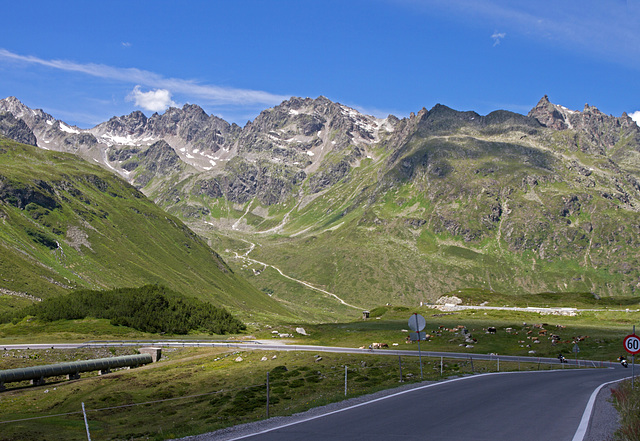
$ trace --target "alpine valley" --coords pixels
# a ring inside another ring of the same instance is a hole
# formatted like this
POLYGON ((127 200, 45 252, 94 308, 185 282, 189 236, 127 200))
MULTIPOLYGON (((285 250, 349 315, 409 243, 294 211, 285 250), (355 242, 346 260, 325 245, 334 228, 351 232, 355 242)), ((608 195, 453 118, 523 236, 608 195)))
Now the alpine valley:
POLYGON ((42 297, 78 286, 100 288, 147 283, 164 283, 198 297, 211 296, 234 312, 264 311, 271 314, 327 320, 386 304, 410 306, 433 301, 453 290, 471 289, 510 294, 549 292, 591 292, 598 296, 636 295, 640 287, 640 128, 628 115, 608 116, 588 104, 579 112, 551 103, 545 95, 527 116, 500 110, 484 116, 439 105, 403 119, 370 117, 326 98, 292 98, 264 112, 241 128, 189 104, 147 117, 140 111, 114 118, 87 130, 69 125, 40 110, 32 110, 13 97, 0 100, 0 134, 16 142, 2 141, 0 160, 0 215, 3 225, 1 253, 14 259, 1 266, 0 289, 42 297))

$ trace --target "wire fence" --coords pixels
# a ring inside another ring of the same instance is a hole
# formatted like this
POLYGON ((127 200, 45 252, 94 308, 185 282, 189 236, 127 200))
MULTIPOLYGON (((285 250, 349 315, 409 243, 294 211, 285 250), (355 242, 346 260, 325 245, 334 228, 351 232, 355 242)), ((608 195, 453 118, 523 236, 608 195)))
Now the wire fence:
MULTIPOLYGON (((236 387, 224 387, 205 392, 99 407, 94 406, 98 402, 87 397, 89 404, 85 410, 88 419, 87 430, 96 431, 103 438, 134 438, 138 436, 149 436, 161 439, 211 431, 227 426, 275 416, 283 416, 344 399, 398 386, 403 383, 438 380, 447 377, 505 370, 558 369, 557 365, 500 361, 499 356, 492 360, 468 359, 457 359, 442 357, 422 357, 422 364, 416 356, 361 356, 359 361, 341 364, 332 362, 342 360, 335 354, 330 363, 322 364, 322 356, 315 356, 316 364, 288 364, 267 369, 247 380, 249 384, 236 387)), ((80 410, 42 415, 19 415, 0 421, 0 439, 21 439, 20 435, 33 430, 33 420, 45 427, 64 428, 64 435, 60 439, 86 439, 82 417, 84 412, 80 410)))

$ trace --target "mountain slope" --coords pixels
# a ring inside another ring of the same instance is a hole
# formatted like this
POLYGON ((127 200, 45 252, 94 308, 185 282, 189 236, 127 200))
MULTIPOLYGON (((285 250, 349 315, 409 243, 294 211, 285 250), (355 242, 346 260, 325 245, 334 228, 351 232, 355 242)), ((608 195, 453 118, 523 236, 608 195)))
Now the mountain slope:
MULTIPOLYGON (((398 122, 392 135, 378 146, 377 158, 362 162, 324 193, 305 200, 286 212, 288 221, 280 225, 278 236, 256 236, 255 259, 270 261, 298 277, 312 281, 354 303, 373 305, 387 302, 411 304, 419 301, 433 301, 445 291, 473 287, 507 292, 594 291, 601 295, 635 294, 640 286, 638 239, 640 196, 637 173, 638 127, 624 116, 619 118, 599 114, 592 108, 574 114, 574 128, 555 129, 534 118, 501 111, 485 116, 438 106, 398 122)), ((244 217, 248 231, 267 231, 268 216, 255 203, 244 217)), ((269 213, 284 213, 271 207, 269 213)))
POLYGON ((183 219, 193 230, 215 242, 230 263, 255 286, 281 300, 297 306, 316 301, 318 294, 285 282, 264 267, 235 257, 250 250, 252 258, 274 265, 292 277, 315 284, 356 306, 370 307, 389 302, 408 304, 434 300, 446 291, 471 287, 521 293, 547 291, 594 291, 601 295, 636 294, 640 286, 638 231, 640 227, 640 128, 626 115, 611 117, 586 104, 584 111, 572 111, 543 98, 527 116, 500 110, 484 116, 473 112, 460 112, 439 104, 405 118, 377 119, 321 97, 314 99, 293 98, 263 112, 242 129, 207 114, 192 104, 147 118, 137 111, 82 132, 19 104, 15 99, 0 100, 0 108, 25 121, 39 140, 37 145, 75 152, 123 176, 170 213, 183 219), (43 137, 43 126, 58 127, 64 138, 43 137))
POLYGON ((44 298, 77 287, 98 288, 129 287, 152 283, 162 284, 184 294, 220 304, 236 312, 260 310, 274 314, 288 314, 278 304, 234 274, 220 256, 210 249, 204 241, 176 218, 165 213, 133 187, 102 168, 87 163, 72 155, 44 150, 0 138, 0 256, 0 281, 4 289, 44 298))

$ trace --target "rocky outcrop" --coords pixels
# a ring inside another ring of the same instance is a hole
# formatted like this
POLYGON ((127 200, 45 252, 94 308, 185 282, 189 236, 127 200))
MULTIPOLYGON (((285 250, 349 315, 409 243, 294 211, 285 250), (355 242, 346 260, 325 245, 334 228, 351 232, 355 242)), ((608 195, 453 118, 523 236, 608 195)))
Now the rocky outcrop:
POLYGON ((547 95, 544 95, 540 100, 536 106, 528 113, 528 116, 537 119, 543 126, 558 130, 564 130, 570 127, 569 115, 573 112, 563 107, 553 104, 550 102, 547 95))
POLYGON ((10 113, 6 112, 4 113, 0 113, 0 135, 18 142, 34 146, 37 146, 37 139, 26 123, 21 119, 15 117, 10 113))
POLYGON ((180 172, 183 164, 173 148, 166 141, 162 140, 155 143, 145 150, 138 154, 139 161, 136 168, 138 171, 133 182, 137 187, 141 188, 145 186, 152 180, 157 177, 171 176, 173 174, 180 172))
POLYGON ((569 146, 587 153, 603 155, 621 142, 630 143, 635 151, 640 144, 640 127, 624 112, 621 117, 606 115, 593 106, 586 104, 582 112, 570 110, 565 107, 551 103, 546 94, 529 113, 528 116, 537 119, 543 126, 553 129, 563 131, 570 130, 576 132, 576 140, 570 140, 569 146))
POLYGON ((53 189, 49 183, 41 180, 36 179, 27 185, 13 182, 0 174, 0 201, 16 207, 20 209, 24 209, 31 204, 44 208, 48 210, 52 210, 59 207, 59 204, 55 197, 53 189))

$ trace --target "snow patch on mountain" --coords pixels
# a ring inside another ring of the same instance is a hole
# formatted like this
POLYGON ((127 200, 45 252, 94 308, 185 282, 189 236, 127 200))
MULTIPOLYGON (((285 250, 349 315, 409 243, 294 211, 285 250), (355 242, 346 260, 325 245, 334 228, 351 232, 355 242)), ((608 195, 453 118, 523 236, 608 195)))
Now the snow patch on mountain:
POLYGON ((59 125, 60 129, 64 132, 73 134, 77 134, 80 133, 80 130, 78 130, 74 129, 62 122, 60 122, 59 125))

